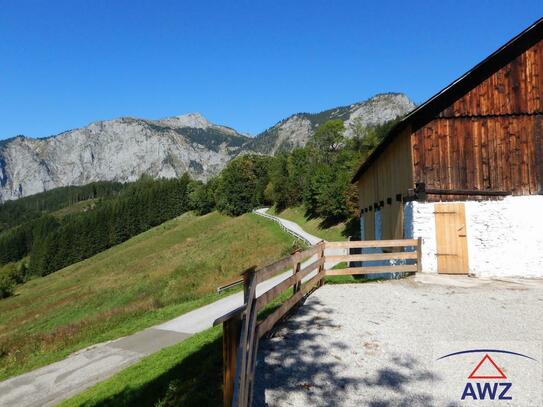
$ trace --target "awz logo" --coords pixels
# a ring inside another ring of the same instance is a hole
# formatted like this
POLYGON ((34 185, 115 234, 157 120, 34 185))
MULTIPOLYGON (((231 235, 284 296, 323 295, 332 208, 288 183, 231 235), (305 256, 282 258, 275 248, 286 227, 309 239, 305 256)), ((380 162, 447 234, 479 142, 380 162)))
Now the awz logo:
MULTIPOLYGON (((480 382, 474 383, 468 381, 464 389, 461 399, 464 400, 468 398, 475 400, 484 400, 488 398, 490 400, 496 400, 496 395, 499 400, 510 400, 513 398, 507 394, 512 385, 510 382, 498 382, 491 383, 487 382, 479 383, 480 382), (500 392, 498 392, 498 388, 502 388, 500 392)), ((507 378, 503 371, 487 353, 473 370, 467 379, 493 379, 502 380, 507 378), (495 370, 495 374, 482 374, 478 372, 484 370, 488 367, 483 365, 488 365, 491 367, 491 371, 495 370)))
POLYGON ((511 393, 512 383, 505 374, 504 369, 489 355, 494 354, 507 354, 530 359, 536 361, 533 358, 516 352, 496 349, 473 349, 452 353, 441 357, 437 360, 470 353, 482 353, 483 357, 476 365, 468 376, 460 398, 462 400, 512 400, 513 397, 511 393))

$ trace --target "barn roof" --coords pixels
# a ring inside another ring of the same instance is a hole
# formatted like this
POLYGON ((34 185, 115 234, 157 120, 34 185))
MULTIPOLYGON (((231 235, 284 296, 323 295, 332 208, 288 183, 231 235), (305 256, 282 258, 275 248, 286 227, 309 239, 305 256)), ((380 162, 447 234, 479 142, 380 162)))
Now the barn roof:
POLYGON ((434 119, 436 115, 479 84, 539 41, 543 38, 543 17, 508 42, 470 70, 413 110, 394 126, 383 140, 360 167, 352 180, 354 184, 361 176, 406 127, 410 126, 413 130, 421 127, 425 124, 434 119))

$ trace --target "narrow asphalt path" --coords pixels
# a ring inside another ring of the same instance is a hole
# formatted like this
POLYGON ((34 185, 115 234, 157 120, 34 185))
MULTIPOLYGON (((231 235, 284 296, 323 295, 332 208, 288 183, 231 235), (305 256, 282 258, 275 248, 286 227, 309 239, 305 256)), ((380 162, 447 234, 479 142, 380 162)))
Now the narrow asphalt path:
MULTIPOLYGON (((6 380, 0 383, 0 407, 50 406, 74 395, 93 385, 110 377, 117 372, 133 364, 148 355, 184 340, 191 335, 212 327, 214 321, 225 314, 243 305, 243 293, 239 292, 182 315, 177 318, 126 337, 95 345, 81 350, 60 361, 6 380)), ((313 245, 321 241, 319 237, 309 234, 294 222, 267 214, 268 207, 254 212, 260 215, 276 221, 293 234, 313 245)), ((257 296, 268 290, 292 274, 292 269, 258 285, 257 296)), ((331 250, 329 254, 340 254, 341 250, 331 250)), ((314 261, 313 257, 307 260, 304 265, 314 261)), ((314 273, 305 278, 310 279, 314 273)), ((326 266, 333 267, 334 263, 326 266)))

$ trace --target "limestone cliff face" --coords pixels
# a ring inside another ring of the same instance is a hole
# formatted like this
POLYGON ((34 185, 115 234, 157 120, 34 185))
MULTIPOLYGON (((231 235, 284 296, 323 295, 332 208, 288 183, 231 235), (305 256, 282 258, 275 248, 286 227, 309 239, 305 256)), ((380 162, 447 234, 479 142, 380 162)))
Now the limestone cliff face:
POLYGON ((34 194, 62 186, 80 185, 99 180, 134 181, 144 174, 154 177, 175 177, 187 172, 195 179, 205 180, 219 173, 230 160, 240 154, 252 153, 271 154, 305 144, 319 125, 330 119, 342 119, 346 124, 348 137, 351 133, 351 127, 355 123, 365 126, 383 123, 406 113, 415 106, 404 94, 380 94, 366 101, 313 114, 303 113, 293 115, 253 138, 242 134, 230 128, 210 123, 201 115, 195 113, 158 120, 149 120, 126 117, 113 120, 95 122, 83 128, 72 130, 45 139, 36 139, 20 136, 0 142, 0 202, 34 194))
POLYGON ((249 138, 229 128, 211 124, 198 113, 155 121, 127 118, 96 122, 84 128, 68 131, 56 136, 44 139, 33 139, 20 136, 3 142, 0 146, 0 201, 10 200, 66 185, 80 185, 99 180, 134 181, 144 174, 154 177, 173 177, 188 172, 197 179, 205 179, 218 173, 249 138))
POLYGON ((353 133, 352 129, 354 125, 369 126, 381 124, 404 115, 413 109, 415 105, 405 94, 397 93, 378 94, 365 101, 346 106, 342 106, 317 113, 299 113, 286 118, 257 136, 246 145, 246 147, 265 154, 274 154, 279 151, 289 150, 295 147, 305 145, 318 126, 331 119, 339 119, 344 121, 346 130, 345 135, 349 138, 353 133))

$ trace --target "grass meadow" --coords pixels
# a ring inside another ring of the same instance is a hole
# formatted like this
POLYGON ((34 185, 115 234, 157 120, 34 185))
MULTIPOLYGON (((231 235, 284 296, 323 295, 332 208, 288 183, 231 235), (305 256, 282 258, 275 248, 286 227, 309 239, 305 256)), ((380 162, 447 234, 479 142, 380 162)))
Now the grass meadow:
POLYGON ((0 380, 60 360, 75 351, 100 342, 124 336, 175 317, 219 298, 215 291, 216 287, 235 278, 247 267, 264 265, 286 254, 292 246, 292 238, 271 221, 253 214, 233 218, 213 212, 204 216, 196 216, 189 213, 167 222, 99 254, 42 278, 33 279, 18 287, 14 296, 0 301, 0 380))

